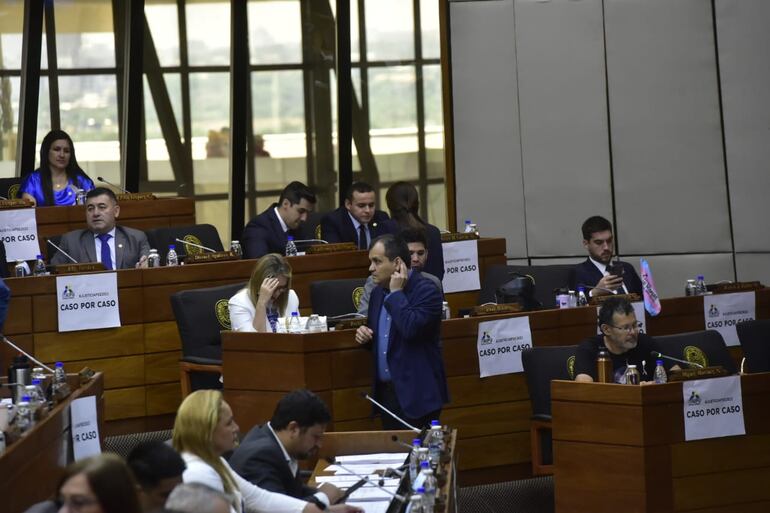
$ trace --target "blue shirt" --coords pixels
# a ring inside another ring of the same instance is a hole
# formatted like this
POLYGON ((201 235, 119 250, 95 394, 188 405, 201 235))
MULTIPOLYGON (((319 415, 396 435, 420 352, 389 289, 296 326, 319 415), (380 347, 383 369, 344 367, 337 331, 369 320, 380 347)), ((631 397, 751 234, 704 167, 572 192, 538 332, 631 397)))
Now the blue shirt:
POLYGON ((392 293, 388 293, 384 298, 379 317, 377 329, 377 341, 376 345, 377 357, 377 375, 379 381, 388 382, 392 380, 388 366, 387 357, 389 338, 392 320, 391 316, 385 307, 385 303, 392 293))
MULTIPOLYGON (((41 174, 39 170, 35 170, 27 175, 21 182, 19 193, 20 198, 22 193, 26 193, 34 197, 38 206, 52 206, 46 204, 42 184, 41 174)), ((76 195, 73 189, 73 184, 72 180, 68 180, 68 186, 59 191, 53 190, 54 206, 66 206, 75 205, 76 199, 76 195)), ((92 181, 84 175, 78 175, 76 179, 76 187, 87 192, 95 188, 92 181)))

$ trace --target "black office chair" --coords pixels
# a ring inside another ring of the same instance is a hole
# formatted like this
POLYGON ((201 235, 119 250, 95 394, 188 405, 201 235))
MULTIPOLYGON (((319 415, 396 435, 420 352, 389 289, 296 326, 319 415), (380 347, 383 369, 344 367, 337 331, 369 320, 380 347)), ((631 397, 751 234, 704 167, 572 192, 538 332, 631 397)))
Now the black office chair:
POLYGON ((222 369, 222 352, 220 331, 231 329, 228 304, 229 299, 245 286, 244 282, 208 288, 187 290, 173 294, 170 299, 180 336, 182 348, 182 357, 180 361, 180 378, 183 398, 196 389, 222 389, 219 379, 222 369))
POLYGON ((18 177, 13 177, 9 178, 4 178, 0 179, 0 194, 3 198, 12 199, 18 199, 22 196, 19 193, 20 186, 22 178, 18 177))
POLYGON ((313 312, 320 315, 329 316, 336 316, 356 312, 360 304, 360 299, 366 279, 362 278, 356 279, 328 280, 314 282, 310 284, 311 303, 313 312))
POLYGON ((496 291, 500 286, 513 278, 516 273, 531 276, 535 283, 534 297, 545 309, 555 308, 555 302, 554 289, 568 286, 574 269, 574 265, 563 265, 526 266, 504 265, 497 265, 489 267, 486 272, 483 284, 480 290, 477 305, 492 302, 497 302, 496 291))
POLYGON ((770 372, 770 320, 753 320, 739 323, 736 327, 739 340, 746 360, 744 370, 746 372, 754 373, 761 372, 770 372))
POLYGON ((574 366, 575 354, 577 346, 552 346, 550 347, 536 347, 525 349, 522 353, 522 360, 527 382, 533 414, 531 418, 530 432, 531 436, 532 470, 533 475, 548 475, 553 474, 553 461, 551 431, 551 381, 555 379, 560 380, 574 380, 574 366))
POLYGON ((206 251, 196 247, 176 241, 178 239, 219 251, 225 250, 215 226, 208 224, 198 224, 199 225, 165 227, 148 230, 146 232, 151 248, 157 249, 161 258, 161 265, 166 265, 166 256, 169 245, 173 244, 181 261, 189 254, 199 254, 206 251))
POLYGON ((727 348, 721 335, 716 330, 707 330, 705 331, 692 332, 663 336, 656 336, 655 340, 659 345, 661 353, 691 362, 698 363, 704 366, 722 366, 731 374, 737 374, 738 368, 727 348))

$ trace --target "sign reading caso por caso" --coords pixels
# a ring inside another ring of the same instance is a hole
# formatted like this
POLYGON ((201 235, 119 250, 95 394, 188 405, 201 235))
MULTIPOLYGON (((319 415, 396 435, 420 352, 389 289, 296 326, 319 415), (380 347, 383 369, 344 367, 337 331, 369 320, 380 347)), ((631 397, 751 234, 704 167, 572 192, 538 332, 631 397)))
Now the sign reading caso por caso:
POLYGON ((5 245, 6 253, 6 260, 9 262, 20 260, 35 260, 40 251, 37 235, 37 229, 35 209, 30 208, 28 209, 0 210, 0 237, 5 245))
POLYGON ((117 327, 121 326, 120 319, 117 280, 117 272, 61 276, 56 276, 57 291, 58 331, 62 332, 117 327))
POLYGON ((478 326, 477 344, 480 372, 480 378, 497 375, 514 373, 523 371, 521 355, 523 350, 532 347, 532 339, 528 316, 482 322, 478 326))
POLYGON ((442 248, 443 252, 445 273, 442 282, 444 293, 450 293, 474 290, 478 290, 480 286, 479 264, 478 257, 478 244, 477 240, 463 241, 444 243, 442 248))

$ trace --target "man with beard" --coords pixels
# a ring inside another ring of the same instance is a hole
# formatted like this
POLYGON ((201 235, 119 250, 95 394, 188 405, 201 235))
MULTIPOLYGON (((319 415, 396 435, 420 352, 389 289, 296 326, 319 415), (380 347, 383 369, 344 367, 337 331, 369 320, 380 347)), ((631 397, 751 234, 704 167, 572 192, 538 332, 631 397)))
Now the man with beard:
POLYGON ((324 402, 313 392, 304 389, 290 392, 279 401, 271 419, 266 425, 254 427, 235 450, 229 460, 230 466, 240 475, 261 488, 311 502, 323 509, 337 501, 342 495, 342 490, 326 482, 317 489, 305 485, 299 475, 298 460, 304 460, 316 455, 321 446, 324 433, 331 416, 324 402))

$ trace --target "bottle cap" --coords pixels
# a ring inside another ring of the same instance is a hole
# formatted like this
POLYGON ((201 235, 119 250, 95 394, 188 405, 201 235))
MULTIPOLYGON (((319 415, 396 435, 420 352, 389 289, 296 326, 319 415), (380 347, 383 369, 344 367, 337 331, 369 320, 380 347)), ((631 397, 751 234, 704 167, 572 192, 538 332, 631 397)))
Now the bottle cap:
POLYGON ((412 444, 413 446, 417 446, 419 448, 421 445, 421 439, 417 438, 415 438, 414 440, 413 438, 412 444))
POLYGON ((293 241, 294 239, 295 238, 291 235, 288 235, 287 237, 287 241, 293 241))
POLYGON ((22 401, 20 402, 25 402, 29 403, 30 401, 30 396, 26 395, 23 395, 22 397, 22 401))
POLYGON ((431 427, 436 426, 440 426, 439 420, 435 419, 430 421, 432 422, 430 423, 431 427))
POLYGON ((583 292, 585 291, 585 287, 581 286, 580 286, 577 288, 578 292, 583 292))
POLYGON ((169 246, 169 250, 175 250, 175 246, 174 244, 170 244, 169 246))
POLYGON ((232 239, 231 244, 237 244, 240 242, 237 240, 233 240, 232 239))
POLYGON ((427 461, 422 461, 421 463, 421 467, 424 468, 429 468, 430 463, 427 461))
POLYGON ((63 362, 56 362, 55 364, 55 368, 63 368, 63 362))
POLYGON ((628 364, 627 367, 629 369, 636 369, 637 366, 634 364, 628 364))
POLYGON ((697 275, 697 280, 704 280, 704 275, 697 275))
POLYGON ((296 312, 292 312, 291 315, 293 317, 297 316, 297 317, 299 316, 298 312, 294 311, 296 312))
POLYGON ((656 361, 656 365, 661 365, 662 367, 663 363, 663 360, 661 359, 657 359, 656 361))
POLYGON ((38 254, 36 257, 36 259, 40 260, 43 259, 42 255, 38 254))
POLYGON ((472 223, 471 219, 466 219, 465 222, 465 224, 470 224, 472 223))
POLYGON ((423 494, 425 493, 425 489, 424 487, 420 487, 417 489, 417 493, 419 494, 423 494))
POLYGON ((418 452, 422 453, 423 452, 427 453, 428 452, 428 448, 424 447, 420 447, 418 450, 418 452))
POLYGON ((40 385, 41 384, 41 380, 39 379, 32 379, 31 384, 34 386, 40 385))

